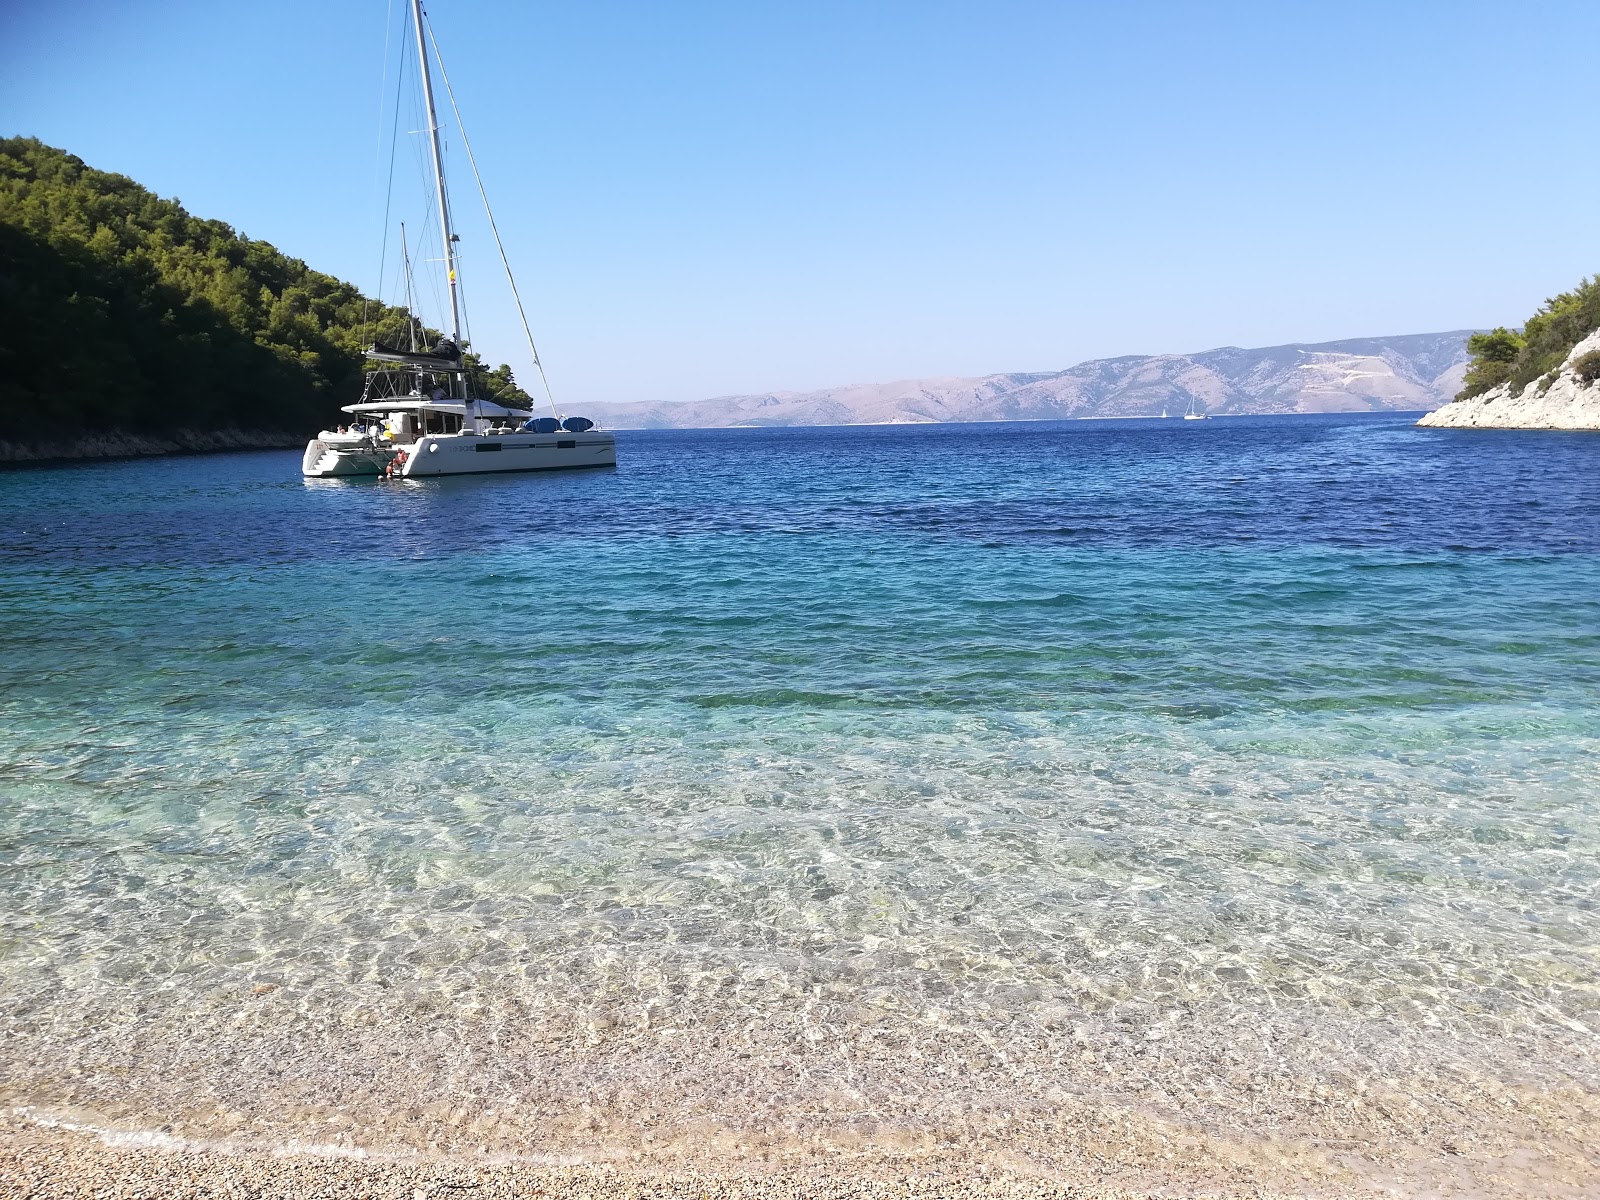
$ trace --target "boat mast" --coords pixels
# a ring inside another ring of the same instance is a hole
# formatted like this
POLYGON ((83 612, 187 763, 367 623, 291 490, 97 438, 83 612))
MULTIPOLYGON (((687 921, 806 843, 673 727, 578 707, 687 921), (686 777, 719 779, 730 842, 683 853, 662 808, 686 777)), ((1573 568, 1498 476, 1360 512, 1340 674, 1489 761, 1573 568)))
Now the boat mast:
POLYGON ((455 240, 451 227, 448 199, 445 185, 440 138, 431 82, 428 53, 424 33, 421 0, 412 0, 412 8, 423 87, 426 105, 432 160, 437 188, 439 210, 452 318, 452 339, 458 350, 461 346, 461 327, 454 245, 455 240))

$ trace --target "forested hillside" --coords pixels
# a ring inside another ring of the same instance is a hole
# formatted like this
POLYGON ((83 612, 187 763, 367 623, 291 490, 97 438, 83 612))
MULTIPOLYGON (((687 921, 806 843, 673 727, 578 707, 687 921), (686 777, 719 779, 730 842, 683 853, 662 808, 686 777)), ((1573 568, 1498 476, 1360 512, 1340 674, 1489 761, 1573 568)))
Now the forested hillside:
MULTIPOLYGON (((375 336, 399 338, 406 313, 364 298, 356 289, 218 221, 197 218, 126 177, 93 170, 76 157, 28 138, 0 140, 0 438, 56 439, 83 429, 154 433, 178 429, 247 429, 310 433, 337 417, 338 406, 360 398, 364 345, 375 336)), ((520 395, 504 365, 481 380, 480 391, 520 395)))

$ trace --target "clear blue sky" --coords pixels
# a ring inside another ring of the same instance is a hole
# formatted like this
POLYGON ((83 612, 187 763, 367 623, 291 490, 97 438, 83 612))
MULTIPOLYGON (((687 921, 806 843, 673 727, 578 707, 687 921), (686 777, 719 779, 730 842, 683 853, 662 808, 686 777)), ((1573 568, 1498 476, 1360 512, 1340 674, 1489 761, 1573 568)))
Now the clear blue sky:
MULTIPOLYGON (((1600 128, 1594 85, 1600 4, 1413 3, 1229 4, 607 2, 433 0, 430 11, 556 390, 563 400, 665 400, 928 375, 1059 369, 1086 358, 1517 323, 1543 298, 1600 269, 1600 128)), ((382 195, 374 186, 388 0, 218 4, 196 0, 11 0, 4 18, 9 54, 0 87, 0 129, 37 136, 366 288, 377 287, 382 195)), ((526 357, 461 154, 451 153, 476 346, 527 379, 526 357)))

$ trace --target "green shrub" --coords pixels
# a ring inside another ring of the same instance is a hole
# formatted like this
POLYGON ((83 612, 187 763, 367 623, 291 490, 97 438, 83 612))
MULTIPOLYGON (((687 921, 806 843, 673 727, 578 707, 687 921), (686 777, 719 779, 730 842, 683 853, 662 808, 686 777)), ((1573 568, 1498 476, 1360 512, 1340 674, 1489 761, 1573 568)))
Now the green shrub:
POLYGON ((1520 334, 1503 328, 1469 338, 1468 349, 1472 356, 1459 400, 1478 395, 1503 382, 1514 395, 1539 378, 1558 370, 1574 346, 1600 325, 1600 276, 1582 280, 1574 290, 1551 298, 1527 321, 1520 334))
POLYGON ((1600 349, 1586 353, 1574 360, 1573 368, 1576 377, 1583 385, 1588 385, 1600 380, 1600 349))
POLYGON ((1466 346, 1473 357, 1467 371, 1462 392, 1455 399, 1466 399, 1490 390, 1508 377, 1526 342, 1520 335, 1502 326, 1487 333, 1472 334, 1466 346))

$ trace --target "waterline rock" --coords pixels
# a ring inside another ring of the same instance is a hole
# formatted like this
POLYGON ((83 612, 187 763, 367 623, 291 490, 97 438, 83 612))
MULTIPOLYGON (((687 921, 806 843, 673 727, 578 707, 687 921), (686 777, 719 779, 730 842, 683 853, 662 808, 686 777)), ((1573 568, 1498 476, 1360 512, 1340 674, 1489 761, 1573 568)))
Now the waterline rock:
POLYGON ((227 430, 174 430, 159 434, 145 435, 114 431, 92 433, 49 441, 0 441, 0 463, 20 463, 91 459, 131 458, 246 450, 297 448, 305 443, 304 435, 268 431, 231 429, 227 430))

